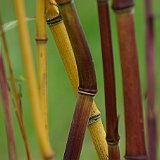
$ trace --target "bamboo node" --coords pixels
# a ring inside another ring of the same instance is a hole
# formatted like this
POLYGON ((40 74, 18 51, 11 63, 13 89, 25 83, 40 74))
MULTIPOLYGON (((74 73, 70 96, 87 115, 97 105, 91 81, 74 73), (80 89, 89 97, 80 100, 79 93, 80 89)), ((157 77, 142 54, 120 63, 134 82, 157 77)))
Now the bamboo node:
POLYGON ((82 90, 78 90, 78 93, 84 95, 95 96, 95 92, 90 92, 82 90))
POLYGON ((147 160, 147 156, 145 155, 133 156, 129 155, 131 156, 125 156, 125 159, 128 160, 147 160))
POLYGON ((101 114, 99 114, 89 117, 88 124, 89 125, 93 124, 94 123, 101 118, 101 114))
POLYGON ((45 43, 49 40, 48 39, 47 37, 38 37, 34 39, 39 43, 45 43))
POLYGON ((128 8, 118 9, 114 9, 113 7, 114 12, 117 14, 127 14, 125 13, 129 14, 127 13, 133 13, 134 11, 134 10, 133 6, 132 6, 128 8))
POLYGON ((134 7, 134 3, 133 0, 128 0, 120 2, 116 2, 117 1, 115 0, 115 3, 114 1, 112 6, 113 10, 118 11, 125 10, 126 9, 133 8, 134 7))
POLYGON ((117 146, 119 143, 120 137, 118 136, 115 137, 117 138, 110 138, 106 137, 107 143, 109 146, 117 146))
POLYGON ((47 20, 46 21, 49 26, 52 26, 58 24, 62 21, 62 18, 59 14, 59 16, 52 18, 47 18, 47 20))
POLYGON ((71 3, 73 3, 73 0, 56 0, 57 4, 60 5, 65 5, 71 3))

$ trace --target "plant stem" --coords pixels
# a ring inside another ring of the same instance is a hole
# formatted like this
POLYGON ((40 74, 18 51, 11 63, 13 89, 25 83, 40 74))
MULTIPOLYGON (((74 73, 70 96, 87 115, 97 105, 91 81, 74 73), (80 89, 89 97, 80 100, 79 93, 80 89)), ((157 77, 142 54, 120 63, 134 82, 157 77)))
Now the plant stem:
POLYGON ((74 52, 77 65, 78 72, 79 78, 79 82, 78 93, 79 93, 75 111, 71 127, 67 144, 64 156, 64 160, 69 160, 67 159, 74 160, 72 159, 77 160, 79 159, 85 132, 89 116, 93 102, 93 96, 95 96, 97 89, 96 81, 95 72, 92 60, 88 46, 82 29, 76 12, 75 7, 72 1, 58 0, 56 1, 59 6, 60 12, 64 21, 74 52))
POLYGON ((118 124, 117 112, 116 107, 116 94, 115 85, 114 68, 113 55, 112 46, 111 33, 110 22, 109 11, 108 0, 97 0, 98 4, 99 17, 101 36, 102 55, 103 61, 103 70, 104 76, 105 96, 106 116, 106 122, 107 134, 106 139, 108 144, 109 154, 109 159, 112 160, 120 160, 120 155, 118 143, 119 143, 118 124))
POLYGON ((49 159, 53 159, 53 151, 52 151, 44 125, 44 121, 40 107, 41 107, 40 102, 39 92, 38 92, 36 79, 35 74, 34 65, 32 55, 31 46, 29 38, 29 35, 26 22, 25 19, 25 10, 23 0, 14 0, 14 2, 16 14, 18 21, 18 27, 20 42, 21 47, 22 51, 22 56, 25 69, 27 78, 27 83, 29 92, 30 102, 31 102, 33 118, 35 125, 37 136, 43 158, 48 160, 49 159))
POLYGON ((9 156, 9 160, 17 160, 16 147, 15 143, 14 134, 12 119, 11 110, 10 111, 9 94, 8 87, 5 71, 3 61, 1 53, 0 54, 0 90, 1 98, 3 109, 5 121, 5 124, 7 136, 8 146, 9 156))
POLYGON ((149 160, 156 160, 157 152, 157 117, 155 105, 155 73, 154 69, 155 65, 154 54, 154 19, 152 11, 152 1, 150 0, 146 0, 145 3, 146 21, 146 52, 147 70, 147 78, 148 84, 147 97, 148 101, 147 114, 147 123, 148 141, 148 146, 149 156, 149 160))
POLYGON ((117 26, 119 41, 120 51, 121 65, 122 69, 123 89, 124 96, 125 114, 126 137, 126 153, 125 158, 128 160, 134 159, 143 160, 147 159, 146 154, 144 136, 143 116, 142 107, 141 93, 140 84, 139 72, 138 63, 137 51, 135 35, 134 22, 133 8, 134 4, 133 5, 133 0, 114 0, 113 3, 113 8, 116 14, 117 26))
MULTIPOLYGON (((21 110, 22 110, 21 102, 21 98, 19 94, 18 93, 17 89, 14 75, 12 67, 10 58, 8 49, 6 40, 4 32, 2 28, 2 25, 0 25, 0 26, 2 41, 4 48, 7 61, 7 63, 11 79, 11 84, 14 96, 15 104, 15 109, 17 118, 21 133, 24 143, 27 156, 27 159, 30 160, 31 158, 29 148, 28 141, 24 125, 23 118, 23 114, 21 110)), ((2 24, 1 17, 0 19, 0 23, 2 24)))
POLYGON ((45 0, 37 0, 36 3, 36 33, 37 31, 36 36, 37 49, 38 61, 38 69, 39 85, 39 89, 41 104, 42 104, 41 106, 42 108, 41 109, 43 114, 43 118, 45 123, 45 128, 47 136, 48 134, 48 97, 47 80, 47 43, 46 29, 45 16, 45 0))
MULTIPOLYGON (((79 81, 78 80, 78 73, 75 59, 72 47, 65 27, 60 15, 55 1, 53 0, 52 4, 47 1, 46 10, 47 22, 51 30, 52 34, 54 38, 64 65, 66 70, 75 94, 77 97, 79 81)), ((91 123, 88 124, 88 128, 90 132, 96 150, 100 160, 106 160, 106 158, 108 154, 108 149, 107 144, 105 140, 106 135, 104 129, 100 116, 100 112, 97 107, 94 101, 91 109, 90 118, 89 118, 91 123)))

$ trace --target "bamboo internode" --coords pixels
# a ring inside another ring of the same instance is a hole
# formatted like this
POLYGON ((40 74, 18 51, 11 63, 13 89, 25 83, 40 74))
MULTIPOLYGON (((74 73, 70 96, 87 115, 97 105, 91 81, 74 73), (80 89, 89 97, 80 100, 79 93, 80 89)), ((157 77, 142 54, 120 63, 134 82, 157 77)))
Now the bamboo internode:
POLYGON ((125 158, 128 160, 135 159, 143 160, 147 159, 146 154, 144 136, 143 116, 142 107, 141 93, 140 84, 139 74, 138 63, 137 52, 135 35, 134 22, 134 18, 132 10, 133 10, 133 1, 114 0, 113 3, 113 9, 115 10, 117 23, 118 36, 119 38, 120 54, 122 71, 123 87, 124 96, 125 114, 126 137, 126 154, 125 158))

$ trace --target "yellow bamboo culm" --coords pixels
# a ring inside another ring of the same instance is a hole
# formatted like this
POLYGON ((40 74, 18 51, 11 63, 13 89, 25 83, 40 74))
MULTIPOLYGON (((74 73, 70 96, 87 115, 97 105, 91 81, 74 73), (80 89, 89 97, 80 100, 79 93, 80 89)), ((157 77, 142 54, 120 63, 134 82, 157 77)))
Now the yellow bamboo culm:
POLYGON ((39 93, 37 87, 35 72, 33 60, 32 55, 31 47, 28 30, 27 25, 25 19, 25 9, 23 0, 14 0, 14 3, 16 14, 18 21, 18 28, 20 41, 22 52, 22 57, 26 73, 27 83, 28 87, 31 106, 33 117, 34 122, 37 136, 43 158, 48 160, 49 159, 53 159, 53 154, 54 156, 52 149, 48 140, 48 137, 45 130, 44 124, 42 113, 40 109, 41 104, 40 101, 39 93))
POLYGON ((48 96, 47 79, 47 42, 46 27, 45 10, 45 0, 37 0, 36 3, 36 39, 37 47, 38 65, 39 89, 41 104, 42 104, 41 107, 42 112, 44 121, 45 123, 45 129, 48 136, 48 96))
MULTIPOLYGON (((46 7, 46 11, 47 21, 49 25, 57 46, 59 50, 59 52, 65 67, 72 86, 75 94, 77 97, 78 90, 78 86, 79 84, 77 67, 74 55, 70 41, 65 27, 63 21, 62 21, 55 1, 53 0, 46 0, 47 4, 46 7)), ((108 155, 108 148, 106 140, 106 135, 102 122, 100 118, 100 113, 94 101, 92 108, 88 127, 89 130, 98 155, 100 160, 106 160, 106 159, 108 155)))

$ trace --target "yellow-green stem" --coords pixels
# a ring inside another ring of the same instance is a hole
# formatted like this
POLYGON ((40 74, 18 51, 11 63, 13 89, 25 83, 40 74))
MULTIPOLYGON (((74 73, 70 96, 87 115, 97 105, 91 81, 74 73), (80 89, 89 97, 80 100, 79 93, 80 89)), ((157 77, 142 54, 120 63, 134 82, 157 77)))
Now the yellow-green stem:
POLYGON ((48 140, 48 135, 47 135, 45 130, 43 118, 42 113, 40 109, 41 105, 40 101, 39 92, 38 92, 36 79, 34 65, 32 55, 31 46, 29 38, 29 35, 26 22, 25 19, 25 9, 23 0, 14 0, 14 2, 16 14, 18 21, 18 27, 20 42, 21 47, 22 51, 22 55, 24 66, 26 73, 27 83, 29 92, 30 102, 31 102, 33 118, 35 125, 38 141, 41 149, 41 153, 42 153, 44 159, 52 159, 53 157, 53 153, 52 149, 48 140))

